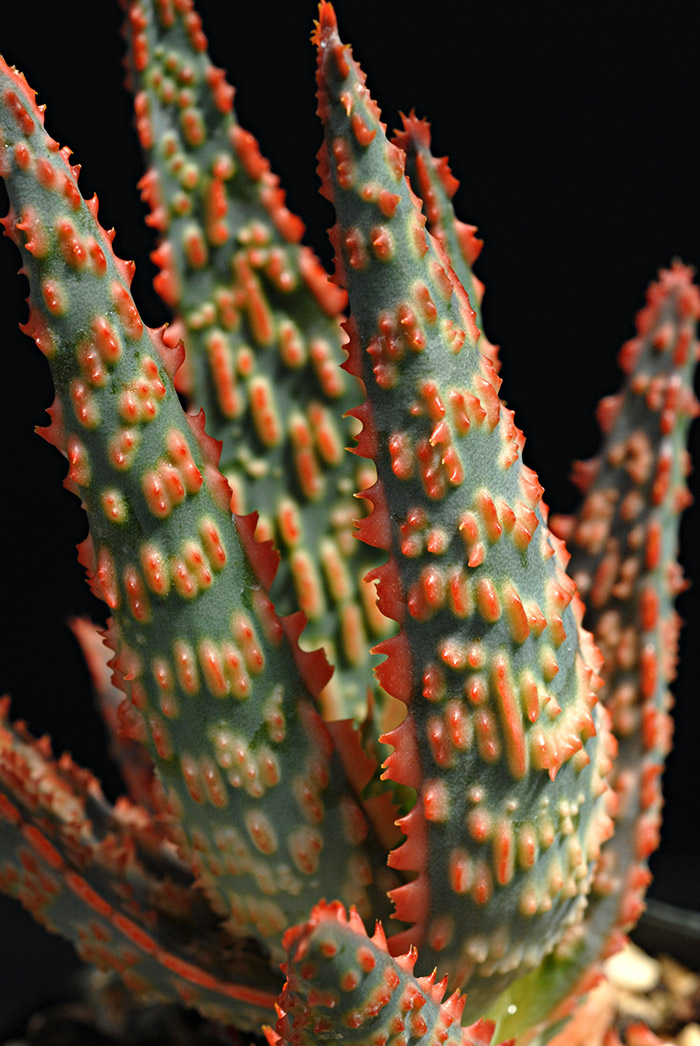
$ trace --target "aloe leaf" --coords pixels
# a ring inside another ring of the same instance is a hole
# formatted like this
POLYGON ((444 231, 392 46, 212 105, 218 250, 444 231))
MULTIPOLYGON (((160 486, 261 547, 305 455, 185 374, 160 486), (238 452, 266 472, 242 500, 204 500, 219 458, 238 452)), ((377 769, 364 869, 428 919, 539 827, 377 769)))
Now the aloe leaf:
POLYGON ((478 350, 489 357, 497 373, 501 370, 497 347, 485 337, 481 308, 485 287, 473 272, 473 267, 481 252, 484 242, 477 237, 477 228, 458 219, 454 209, 453 198, 460 184, 452 173, 446 157, 435 158, 431 149, 431 131, 429 122, 411 115, 402 117, 403 129, 395 133, 391 141, 406 153, 406 174, 415 192, 419 195, 427 221, 427 229, 441 244, 457 278, 466 292, 475 315, 475 323, 480 332, 478 350))
POLYGON ((192 402, 204 409, 209 434, 222 441, 221 469, 233 489, 232 508, 239 513, 255 509, 259 514, 257 537, 274 540, 283 557, 270 593, 281 614, 301 608, 309 619, 302 640, 307 650, 323 646, 336 671, 320 697, 325 719, 366 718, 368 692, 381 705, 384 699, 373 674, 372 640, 391 633, 392 625, 376 609, 375 587, 362 579, 377 555, 353 538, 353 522, 359 508, 354 492, 372 481, 372 470, 344 450, 353 443, 354 421, 343 415, 362 400, 358 382, 338 368, 345 358, 340 320, 346 297, 329 279, 310 249, 300 243, 304 224, 286 208, 282 192, 252 134, 239 125, 233 106, 233 90, 209 59, 200 21, 190 3, 169 5, 133 0, 127 8, 128 69, 135 96, 137 127, 149 168, 141 184, 161 243, 153 257, 161 268, 155 287, 176 315, 175 329, 186 345, 185 383, 192 402))
POLYGON ((625 377, 621 393, 602 400, 597 411, 604 438, 597 458, 577 465, 573 474, 585 496, 574 518, 553 520, 572 551, 568 569, 588 602, 583 624, 591 630, 603 656, 601 698, 609 709, 618 751, 610 781, 615 792, 614 835, 604 844, 583 923, 536 972, 507 992, 499 1006, 499 1031, 506 1035, 536 1027, 553 1011, 538 1041, 547 1042, 552 1020, 568 1015, 576 1000, 601 974, 601 961, 619 948, 644 909, 644 893, 651 878, 647 861, 659 843, 662 804, 661 777, 671 741, 671 695, 668 688, 674 679, 679 621, 673 602, 685 584, 677 561, 679 517, 691 499, 686 485, 689 463, 686 447, 689 424, 699 411, 692 384, 699 353, 700 290, 692 283, 693 270, 676 262, 648 287, 646 304, 636 318, 636 336, 625 343, 618 358, 625 377))
POLYGON ((611 746, 596 706, 598 656, 580 625, 580 603, 564 571, 565 553, 546 527, 537 477, 521 463, 522 436, 497 396, 499 382, 489 361, 478 352, 472 311, 438 244, 426 235, 424 217, 404 178, 404 154, 386 141, 378 113, 348 48, 340 42, 331 6, 323 3, 315 39, 319 49, 319 110, 326 132, 321 164, 325 190, 336 207, 336 273, 350 293, 350 368, 365 381, 368 403, 354 413, 364 423, 357 450, 376 461, 379 482, 365 493, 374 510, 359 526, 362 539, 389 552, 388 563, 377 571, 381 609, 400 623, 402 633, 377 648, 388 656, 378 671, 384 688, 407 704, 406 722, 385 738, 396 747, 386 766, 390 778, 416 789, 416 807, 401 821, 408 840, 389 856, 391 865, 417 874, 413 881, 393 892, 397 915, 413 925, 389 941, 393 950, 417 945, 423 970, 437 966, 468 992, 467 1015, 478 1015, 508 982, 537 965, 583 912, 601 845, 612 827, 605 805, 611 746))
POLYGON ((437 982, 435 972, 423 978, 414 977, 413 970, 417 955, 413 949, 403 956, 391 957, 383 929, 378 925, 372 937, 368 936, 356 911, 346 914, 344 908, 337 903, 317 905, 305 925, 291 929, 284 940, 289 958, 284 968, 288 980, 280 999, 281 1017, 277 1025, 277 1042, 285 1046, 314 1046, 318 1043, 342 1041, 364 1045, 408 1041, 420 1046, 443 1043, 447 1046, 491 1046, 494 1027, 493 1022, 479 1020, 468 1028, 460 1026, 465 999, 456 992, 445 1000, 447 978, 437 982))
POLYGON ((146 812, 124 800, 110 807, 93 775, 75 765, 67 754, 55 761, 46 738, 34 740, 21 725, 7 722, 8 699, 0 707, 0 889, 19 900, 44 927, 69 939, 84 960, 116 973, 133 992, 143 997, 195 1006, 207 1016, 227 1022, 234 1017, 243 1026, 253 1028, 268 1017, 280 984, 267 962, 265 952, 249 940, 236 939, 225 932, 201 891, 194 886, 191 871, 180 861, 146 812))
POLYGON ((131 735, 149 747, 163 786, 160 807, 173 821, 172 834, 231 932, 254 935, 280 956, 283 930, 305 917, 326 883, 367 915, 388 915, 383 840, 395 835, 390 804, 377 801, 361 809, 357 794, 366 784, 364 765, 352 778, 343 765, 354 757, 352 729, 340 734, 337 748, 314 705, 331 672, 322 655, 302 653, 297 643, 304 617, 277 618, 266 592, 276 566, 271 549, 253 538, 255 519, 230 516, 230 488, 217 470, 218 447, 203 431, 202 418, 184 415, 170 378, 182 355, 142 324, 129 290, 132 266, 113 257, 110 238, 97 222, 97 200, 83 201, 68 156, 43 130, 43 116, 22 76, 2 65, 3 171, 12 205, 4 227, 19 246, 30 285, 30 317, 25 327, 49 360, 57 391, 48 438, 64 449, 70 464, 68 483, 80 493, 90 521, 90 535, 80 550, 93 587, 114 614, 108 640, 115 651, 114 672, 130 698, 131 735))

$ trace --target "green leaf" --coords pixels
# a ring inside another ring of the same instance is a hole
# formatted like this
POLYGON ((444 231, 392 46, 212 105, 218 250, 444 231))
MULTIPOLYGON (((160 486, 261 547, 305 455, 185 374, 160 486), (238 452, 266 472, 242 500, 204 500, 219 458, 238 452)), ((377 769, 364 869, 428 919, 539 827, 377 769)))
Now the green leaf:
POLYGON ((176 313, 175 328, 186 344, 185 385, 193 403, 204 408, 209 434, 223 442, 220 466, 232 488, 235 512, 258 511, 258 538, 273 539, 283 558, 270 594, 281 614, 303 609, 309 621, 302 638, 306 650, 323 646, 336 671, 321 696, 324 719, 366 718, 368 692, 381 707, 385 699, 373 674, 372 641, 392 633, 392 625, 377 611, 375 588, 362 580, 377 555, 354 539, 353 524, 359 505, 353 494, 374 479, 372 470, 344 449, 353 443, 354 421, 344 415, 363 398, 358 382, 338 368, 345 358, 340 320, 347 296, 331 283, 313 253, 299 242, 304 224, 285 207, 284 196, 253 136, 238 123, 233 107, 233 90, 209 59, 199 17, 187 6, 173 7, 137 0, 128 9, 129 74, 134 92, 139 136, 150 168, 141 183, 161 242, 154 256, 161 269, 155 287, 176 313))
POLYGON ((597 655, 580 627, 580 606, 564 569, 563 550, 546 528, 537 478, 521 462, 522 436, 498 398, 499 381, 489 361, 477 351, 472 311, 438 244, 425 234, 425 219, 404 178, 404 153, 388 143, 359 68, 339 39, 331 6, 323 3, 316 39, 319 49, 319 110, 326 131, 321 163, 325 190, 336 207, 336 267, 350 294, 350 366, 366 383, 368 403, 354 412, 364 425, 357 448, 376 461, 379 482, 365 494, 374 510, 360 525, 360 537, 389 553, 388 563, 377 571, 381 609, 401 624, 401 634, 377 648, 389 655, 378 671, 384 688, 407 703, 406 721, 385 738, 397 748, 386 764, 390 779, 416 788, 418 803, 402 823, 408 841, 390 856, 391 866, 417 873, 415 880, 393 892, 398 917, 414 924, 391 941, 392 950, 417 944, 422 969, 448 971, 452 985, 468 990, 467 1016, 477 1016, 508 982, 537 965, 582 914, 602 841, 610 832, 604 777, 610 768, 608 739, 595 708, 597 655))
POLYGON ((315 709, 316 697, 331 672, 321 655, 303 654, 296 643, 304 618, 278 619, 266 594, 277 564, 270 548, 254 541, 251 517, 231 519, 229 487, 216 469, 218 448, 204 433, 201 419, 184 415, 170 378, 181 354, 164 346, 162 336, 144 327, 128 290, 132 267, 114 257, 109 237, 96 221, 97 202, 82 200, 67 154, 44 133, 42 116, 24 79, 4 65, 0 71, 6 105, 0 117, 6 160, 4 171, 12 208, 5 227, 21 250, 30 285, 29 332, 50 361, 57 396, 48 437, 66 451, 70 465, 68 483, 80 493, 90 521, 90 536, 81 551, 94 588, 114 614, 108 640, 117 654, 112 665, 131 702, 131 734, 149 747, 162 783, 161 809, 173 820, 172 833, 229 930, 255 936, 279 955, 285 928, 305 917, 323 890, 333 890, 368 916, 388 915, 383 846, 376 837, 393 831, 390 804, 378 802, 362 807, 343 763, 350 745, 346 737, 339 750, 315 709))

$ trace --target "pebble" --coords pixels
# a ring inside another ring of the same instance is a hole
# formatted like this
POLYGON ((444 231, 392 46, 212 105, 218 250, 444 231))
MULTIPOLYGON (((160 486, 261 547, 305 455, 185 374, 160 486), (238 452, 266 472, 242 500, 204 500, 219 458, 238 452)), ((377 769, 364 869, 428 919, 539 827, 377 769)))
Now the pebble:
POLYGON ((649 956, 630 941, 623 950, 609 958, 605 963, 605 972, 612 983, 618 988, 634 992, 646 993, 652 991, 659 983, 661 976, 661 964, 656 960, 649 956))
POLYGON ((676 1040, 677 1046, 700 1046, 700 1025, 696 1023, 692 1023, 685 1026, 679 1034, 676 1040))

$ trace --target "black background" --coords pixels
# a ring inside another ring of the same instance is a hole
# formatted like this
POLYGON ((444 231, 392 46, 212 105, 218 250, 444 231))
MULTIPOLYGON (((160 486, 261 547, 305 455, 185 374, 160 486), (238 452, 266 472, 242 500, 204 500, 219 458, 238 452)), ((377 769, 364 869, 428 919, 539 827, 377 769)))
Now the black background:
MULTIPOLYGON (((485 322, 490 339, 502 345, 504 393, 528 439, 525 459, 538 470, 551 508, 566 512, 576 506, 576 494, 566 478, 571 459, 591 456, 597 445, 594 405, 617 387, 616 351, 633 332, 632 321, 654 272, 675 257, 700 265, 700 76, 697 55, 700 21, 696 6, 669 3, 645 15, 637 4, 618 3, 605 13, 569 4, 465 4, 458 0, 423 6, 420 17, 406 18, 405 5, 387 0, 337 0, 340 31, 353 45, 390 128, 412 107, 432 121, 435 151, 448 154, 461 186, 456 202, 461 217, 478 225, 486 243, 476 271, 486 285, 485 322)), ((27 718, 34 732, 50 731, 58 750, 68 746, 80 762, 100 769, 110 795, 119 789, 115 774, 104 762, 101 727, 86 707, 87 677, 63 619, 77 613, 101 613, 84 586, 72 546, 86 534, 78 503, 62 489, 63 459, 33 433, 52 397, 47 368, 39 352, 16 332, 26 293, 14 247, 3 238, 0 349, 2 420, 0 571, 7 622, 3 627, 0 691, 12 692, 14 713, 27 718)), ((0 51, 21 69, 48 107, 47 128, 83 164, 82 193, 99 192, 102 224, 117 227, 116 253, 137 260, 134 294, 151 326, 168 319, 149 287, 154 271, 146 257, 154 245, 135 186, 142 169, 121 64, 120 16, 116 0, 72 0, 69 5, 26 0, 2 11, 0 51)), ((202 0, 199 4, 215 62, 225 67, 236 87, 239 120, 255 133, 288 191, 288 204, 307 221, 309 241, 329 263, 325 230, 332 221, 331 207, 319 197, 314 157, 321 137, 314 102, 314 55, 308 40, 316 5, 293 0, 279 17, 269 5, 202 0)), ((667 818, 652 891, 660 898, 700 909, 700 839, 698 735, 700 515, 696 507, 683 520, 682 559, 696 586, 678 602, 685 621, 677 693, 676 749, 666 774, 667 818)), ((35 940, 23 923, 19 938, 0 942, 0 952, 19 982, 34 961, 35 940)))

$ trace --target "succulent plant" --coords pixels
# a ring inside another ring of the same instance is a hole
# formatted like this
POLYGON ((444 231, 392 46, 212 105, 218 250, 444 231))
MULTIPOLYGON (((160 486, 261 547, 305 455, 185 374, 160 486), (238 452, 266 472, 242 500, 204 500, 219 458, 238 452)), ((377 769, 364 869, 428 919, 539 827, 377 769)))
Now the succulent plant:
POLYGON ((675 560, 677 517, 688 502, 686 436, 698 407, 692 391, 700 294, 680 262, 659 273, 622 355, 624 390, 599 408, 604 440, 599 460, 576 470, 586 497, 575 519, 549 522, 536 474, 522 462, 523 436, 500 396, 498 350, 479 334, 482 286, 471 271, 481 244, 451 208, 456 183, 445 161, 432 156, 429 126, 411 115, 391 141, 327 2, 316 25, 322 190, 336 208, 334 283, 315 258, 252 134, 238 123, 225 75, 212 64, 193 0, 130 0, 125 4, 128 74, 147 171, 140 185, 157 235, 155 287, 175 318, 157 332, 144 325, 130 291, 134 266, 115 257, 93 200, 83 200, 69 154, 44 132, 44 116, 21 73, 0 65, 0 169, 11 201, 4 232, 19 246, 30 290, 27 332, 48 360, 57 393, 47 437, 69 460, 66 484, 82 500, 91 529, 79 552, 93 591, 110 608, 105 655, 90 625, 78 625, 130 795, 109 804, 92 775, 3 715, 0 731, 0 885, 49 927, 71 939, 84 959, 116 972, 135 994, 183 1002, 215 1020, 276 1042, 486 1043, 550 1040, 639 915, 660 816, 659 776, 670 741, 668 710, 678 626, 673 601, 683 582, 675 560), (114 686, 127 695, 115 714, 114 686))

